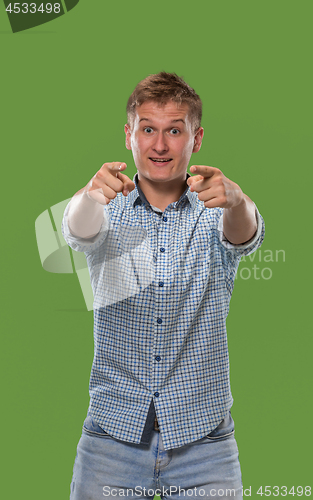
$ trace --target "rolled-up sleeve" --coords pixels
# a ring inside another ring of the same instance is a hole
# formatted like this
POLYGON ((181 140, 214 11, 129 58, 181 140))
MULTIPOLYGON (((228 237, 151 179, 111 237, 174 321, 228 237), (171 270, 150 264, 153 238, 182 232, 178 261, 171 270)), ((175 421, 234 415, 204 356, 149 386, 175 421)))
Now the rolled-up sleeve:
POLYGON ((261 245, 264 239, 265 231, 265 226, 264 221, 258 210, 256 206, 255 207, 257 222, 257 229, 255 235, 248 241, 242 244, 234 244, 228 241, 225 236, 223 230, 223 211, 220 217, 218 224, 218 228, 219 238, 221 243, 226 249, 242 255, 248 255, 258 249, 261 245))
POLYGON ((106 237, 108 233, 110 223, 109 222, 109 215, 105 205, 104 208, 104 216, 102 224, 99 233, 95 236, 91 238, 81 238, 73 235, 70 231, 68 224, 68 217, 69 207, 70 203, 68 203, 64 212, 62 223, 62 233, 65 240, 70 247, 74 250, 80 252, 90 252, 95 250, 102 244, 106 237))

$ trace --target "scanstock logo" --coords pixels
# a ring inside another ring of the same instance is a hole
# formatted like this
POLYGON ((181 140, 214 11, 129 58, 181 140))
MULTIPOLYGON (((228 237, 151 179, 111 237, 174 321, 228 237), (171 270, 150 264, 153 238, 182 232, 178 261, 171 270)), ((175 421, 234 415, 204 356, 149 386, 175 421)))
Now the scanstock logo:
POLYGON ((65 14, 76 6, 79 2, 79 0, 60 0, 49 2, 36 1, 22 2, 10 2, 6 0, 3 0, 4 2, 13 33, 29 29, 51 21, 65 14))

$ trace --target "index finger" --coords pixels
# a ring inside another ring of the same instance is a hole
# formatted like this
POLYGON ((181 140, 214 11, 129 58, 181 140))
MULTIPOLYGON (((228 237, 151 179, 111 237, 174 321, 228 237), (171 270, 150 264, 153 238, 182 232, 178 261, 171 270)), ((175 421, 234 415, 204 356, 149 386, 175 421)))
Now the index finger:
POLYGON ((190 168, 190 172, 192 173, 199 174, 206 178, 212 177, 215 173, 219 172, 219 169, 216 168, 211 166, 199 165, 192 165, 190 168))
POLYGON ((112 174, 116 175, 117 172, 125 170, 127 166, 125 162, 107 162, 102 165, 102 167, 106 167, 112 174))

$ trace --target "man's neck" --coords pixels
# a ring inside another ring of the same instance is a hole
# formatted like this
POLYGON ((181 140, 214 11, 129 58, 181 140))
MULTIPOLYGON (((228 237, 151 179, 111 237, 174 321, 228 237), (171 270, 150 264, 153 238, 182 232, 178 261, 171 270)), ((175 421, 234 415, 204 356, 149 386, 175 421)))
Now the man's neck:
POLYGON ((179 199, 186 189, 187 187, 186 181, 180 182, 176 180, 170 183, 162 182, 157 183, 155 182, 151 183, 146 179, 138 179, 138 183, 148 202, 153 206, 163 211, 165 210, 167 206, 179 200, 179 199))

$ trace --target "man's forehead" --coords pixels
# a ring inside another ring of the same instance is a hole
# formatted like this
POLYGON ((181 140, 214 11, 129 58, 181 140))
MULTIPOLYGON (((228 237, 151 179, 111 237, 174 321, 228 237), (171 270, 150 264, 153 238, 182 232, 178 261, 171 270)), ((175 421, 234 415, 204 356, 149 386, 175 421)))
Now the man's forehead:
POLYGON ((165 103, 158 103, 154 101, 147 101, 141 105, 136 107, 136 121, 151 120, 162 120, 166 119, 170 121, 174 121, 177 120, 186 122, 188 120, 189 108, 188 103, 177 103, 173 101, 169 101, 165 103))

